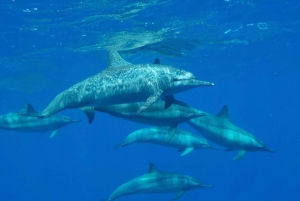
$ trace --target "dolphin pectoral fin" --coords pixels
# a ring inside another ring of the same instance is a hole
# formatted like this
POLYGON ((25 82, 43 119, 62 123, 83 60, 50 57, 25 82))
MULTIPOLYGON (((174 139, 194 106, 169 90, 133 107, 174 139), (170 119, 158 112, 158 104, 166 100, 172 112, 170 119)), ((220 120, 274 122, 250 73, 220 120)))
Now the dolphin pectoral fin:
POLYGON ((194 150, 194 148, 193 147, 189 147, 187 148, 182 152, 180 156, 184 156, 188 154, 194 150))
POLYGON ((164 98, 165 104, 164 109, 166 109, 170 107, 174 101, 174 96, 172 95, 168 96, 165 96, 164 98))
POLYGON ((233 161, 236 161, 242 158, 242 156, 243 158, 246 153, 246 150, 240 150, 237 155, 233 158, 233 161))
POLYGON ((159 98, 163 92, 163 91, 159 89, 158 91, 157 89, 157 92, 153 94, 149 97, 148 98, 144 104, 144 105, 140 107, 139 111, 136 113, 138 114, 149 107, 150 106, 159 99, 159 98))
POLYGON ((177 129, 177 125, 173 126, 171 126, 168 131, 168 135, 166 143, 167 142, 168 142, 173 138, 175 134, 177 129))
POLYGON ((177 194, 171 199, 174 200, 178 199, 184 195, 185 191, 184 190, 177 192, 177 194))
POLYGON ((84 107, 80 108, 86 115, 89 121, 89 124, 91 124, 94 119, 95 114, 94 110, 94 106, 86 106, 88 107, 84 107))
POLYGON ((58 130, 57 128, 56 130, 54 130, 51 134, 49 138, 51 139, 52 138, 57 134, 58 130))

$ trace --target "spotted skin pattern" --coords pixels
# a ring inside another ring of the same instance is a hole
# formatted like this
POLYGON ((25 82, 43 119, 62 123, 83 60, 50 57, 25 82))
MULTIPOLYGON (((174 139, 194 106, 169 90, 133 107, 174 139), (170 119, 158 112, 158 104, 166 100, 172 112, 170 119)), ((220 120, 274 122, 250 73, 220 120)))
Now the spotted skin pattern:
POLYGON ((156 101, 160 97, 182 92, 183 91, 200 86, 212 86, 213 83, 198 80, 192 73, 169 66, 157 64, 131 64, 122 59, 116 51, 109 52, 109 62, 108 68, 107 68, 98 74, 76 84, 70 88, 57 95, 48 106, 44 109, 42 113, 37 115, 40 117, 48 117, 62 110, 69 108, 78 108, 88 106, 100 106, 123 103, 127 103, 141 101, 145 101, 145 103, 138 112, 140 112, 144 110, 156 101))

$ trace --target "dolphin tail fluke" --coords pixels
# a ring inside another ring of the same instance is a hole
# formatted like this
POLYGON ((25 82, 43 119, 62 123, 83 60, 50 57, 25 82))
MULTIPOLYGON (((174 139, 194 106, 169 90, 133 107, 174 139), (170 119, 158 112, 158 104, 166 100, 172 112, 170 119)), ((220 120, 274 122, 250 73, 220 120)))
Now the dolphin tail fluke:
POLYGON ((49 138, 51 139, 52 138, 57 134, 58 130, 57 128, 56 130, 54 130, 51 134, 49 138))
POLYGON ((233 159, 233 161, 235 161, 239 160, 243 157, 245 156, 246 152, 246 150, 239 150, 237 154, 233 159))
POLYGON ((96 107, 92 106, 86 106, 88 107, 84 107, 80 108, 86 115, 88 119, 90 125, 92 122, 93 122, 95 114, 94 109, 96 107))
POLYGON ((173 200, 171 201, 176 200, 183 196, 185 192, 184 190, 178 192, 177 193, 172 199, 173 200))

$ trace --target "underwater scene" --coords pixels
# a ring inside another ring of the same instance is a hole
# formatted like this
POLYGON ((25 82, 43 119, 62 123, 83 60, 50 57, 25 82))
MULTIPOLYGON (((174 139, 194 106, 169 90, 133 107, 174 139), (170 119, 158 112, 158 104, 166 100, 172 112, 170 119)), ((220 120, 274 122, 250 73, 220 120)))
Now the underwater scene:
POLYGON ((0 173, 0 201, 154 201, 178 200, 187 201, 300 201, 300 106, 300 2, 296 0, 211 0, 207 1, 189 0, 85 0, 39 1, 1 0, 0 5, 0 173))

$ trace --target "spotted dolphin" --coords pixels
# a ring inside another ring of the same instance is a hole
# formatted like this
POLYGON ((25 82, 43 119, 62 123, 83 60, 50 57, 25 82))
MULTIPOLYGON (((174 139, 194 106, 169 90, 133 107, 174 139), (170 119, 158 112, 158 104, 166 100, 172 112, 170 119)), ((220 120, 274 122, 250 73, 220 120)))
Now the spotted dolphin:
POLYGON ((42 132, 53 131, 50 137, 51 138, 57 133, 58 129, 67 125, 70 124, 74 123, 79 122, 79 120, 75 120, 65 116, 54 115, 50 117, 42 119, 35 117, 20 115, 20 113, 25 114, 31 113, 35 113, 37 112, 33 107, 31 104, 27 103, 23 109, 21 111, 17 112, 13 112, 3 115, 0 116, 0 127, 1 129, 14 131, 21 132, 42 132))
POLYGON ((220 112, 216 115, 208 114, 204 117, 200 118, 196 118, 188 120, 187 123, 190 125, 201 134, 206 138, 222 146, 227 147, 226 151, 238 150, 238 154, 232 160, 239 160, 245 155, 247 151, 265 151, 274 153, 275 151, 270 149, 259 139, 248 132, 239 127, 232 123, 229 119, 227 106, 224 106, 220 112))
POLYGON ((168 143, 167 140, 169 136, 168 133, 169 127, 151 127, 149 128, 141 129, 131 133, 125 138, 123 142, 119 144, 116 148, 123 147, 137 142, 144 143, 151 143, 169 147, 177 148, 180 151, 182 151, 181 156, 183 156, 189 153, 195 149, 219 149, 211 145, 204 139, 199 136, 183 130, 177 128, 175 135, 168 143))
POLYGON ((191 108, 179 105, 174 103, 165 109, 165 102, 161 100, 158 100, 150 106, 145 110, 139 113, 135 112, 140 108, 141 108, 144 103, 145 102, 128 103, 112 105, 97 107, 96 106, 94 110, 103 112, 119 118, 122 118, 131 121, 143 124, 155 126, 169 126, 168 138, 167 142, 173 137, 177 129, 177 125, 186 121, 193 118, 204 116, 207 115, 203 112, 200 112, 191 108))
MULTIPOLYGON (((87 106, 100 106, 133 102, 144 101, 144 104, 139 108, 137 112, 143 111, 155 102, 161 97, 168 97, 181 92, 200 86, 210 86, 214 85, 213 83, 199 80, 191 73, 187 71, 169 66, 155 63, 153 64, 132 64, 124 60, 117 51, 109 51, 109 59, 108 66, 105 70, 78 83, 57 95, 41 113, 30 115, 42 118, 48 117, 62 110, 69 108, 79 108, 87 106)), ((85 110, 85 111, 89 116, 93 116, 93 111, 85 110)))
POLYGON ((172 200, 178 199, 184 194, 186 190, 201 188, 212 188, 213 186, 204 184, 197 179, 191 177, 187 175, 177 174, 176 173, 164 172, 160 170, 151 162, 148 173, 141 176, 135 178, 123 184, 116 189, 110 196, 106 201, 112 201, 122 196, 136 194, 162 193, 173 193, 173 192, 177 193, 172 200))

